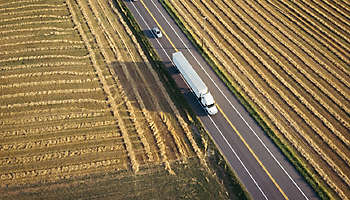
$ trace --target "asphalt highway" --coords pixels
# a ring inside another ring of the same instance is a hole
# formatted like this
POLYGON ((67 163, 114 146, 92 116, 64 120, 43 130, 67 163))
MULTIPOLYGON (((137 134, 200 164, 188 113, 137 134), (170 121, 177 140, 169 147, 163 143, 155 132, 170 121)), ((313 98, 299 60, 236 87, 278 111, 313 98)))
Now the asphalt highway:
POLYGON ((232 169, 247 189, 253 199, 318 199, 317 195, 305 181, 297 172, 260 128, 234 96, 219 79, 190 42, 167 13, 160 3, 156 0, 140 0, 135 2, 127 1, 125 2, 146 35, 149 39, 188 101, 200 118, 206 129, 232 169), (185 56, 202 79, 206 83, 216 102, 220 112, 214 116, 208 116, 198 102, 181 75, 177 73, 171 60, 172 54, 177 51, 182 51, 185 56), (163 34, 163 38, 156 38, 151 30, 155 26, 159 27, 163 34))

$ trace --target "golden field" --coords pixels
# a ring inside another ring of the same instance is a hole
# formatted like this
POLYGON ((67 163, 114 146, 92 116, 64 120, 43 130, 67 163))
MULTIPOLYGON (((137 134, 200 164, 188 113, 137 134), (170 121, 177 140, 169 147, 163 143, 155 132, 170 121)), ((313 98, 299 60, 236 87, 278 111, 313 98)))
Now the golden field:
POLYGON ((261 0, 252 2, 247 0, 227 1, 222 0, 212 1, 186 1, 168 0, 169 4, 186 28, 200 46, 203 42, 203 49, 242 95, 248 100, 259 115, 279 139, 298 153, 304 159, 305 167, 314 172, 315 178, 320 177, 320 184, 331 189, 330 195, 336 198, 346 199, 350 197, 350 69, 350 4, 346 1, 325 1, 315 0, 285 1, 279 0, 269 1, 261 0))

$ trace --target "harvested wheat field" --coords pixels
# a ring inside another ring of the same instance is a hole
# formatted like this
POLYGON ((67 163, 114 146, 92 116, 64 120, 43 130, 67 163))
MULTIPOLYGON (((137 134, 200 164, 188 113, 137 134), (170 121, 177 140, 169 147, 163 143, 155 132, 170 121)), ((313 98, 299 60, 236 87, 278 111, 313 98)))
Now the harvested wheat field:
POLYGON ((227 1, 223 0, 209 1, 196 0, 192 1, 169 0, 169 5, 173 8, 184 25, 199 44, 204 40, 204 49, 214 62, 228 77, 236 87, 251 103, 254 108, 273 131, 287 146, 291 146, 305 159, 306 167, 315 172, 315 177, 319 176, 325 186, 331 188, 333 197, 346 199, 350 197, 350 71, 350 5, 348 1, 339 0, 335 1, 308 0, 289 1, 277 0, 269 1, 263 0, 255 1, 243 0, 227 1))
POLYGON ((196 198, 211 197, 212 199, 227 198, 225 189, 207 167, 200 150, 195 142, 190 128, 168 95, 129 28, 111 0, 60 0, 56 1, 38 0, 0 0, 0 152, 0 199, 125 199, 196 198))

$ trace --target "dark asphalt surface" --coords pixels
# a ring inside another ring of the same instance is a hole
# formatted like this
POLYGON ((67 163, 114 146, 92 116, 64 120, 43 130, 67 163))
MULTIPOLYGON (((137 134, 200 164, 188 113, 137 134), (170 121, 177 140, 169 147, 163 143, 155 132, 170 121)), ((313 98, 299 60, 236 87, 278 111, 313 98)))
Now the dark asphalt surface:
POLYGON ((298 200, 307 199, 318 199, 317 195, 297 172, 265 134, 242 106, 219 79, 170 17, 157 0, 152 0, 142 1, 140 0, 136 2, 125 1, 126 4, 151 42, 190 104, 199 116, 206 129, 238 177, 245 186, 253 199, 294 199, 298 200), (164 34, 168 35, 171 41, 179 51, 183 52, 185 56, 202 79, 206 83, 216 102, 225 114, 230 122, 228 122, 222 113, 212 116, 208 116, 190 91, 187 85, 180 75, 175 72, 171 58, 172 53, 176 51, 164 34), (159 25, 164 31, 162 39, 155 38, 150 30, 159 25), (246 145, 239 136, 239 134, 244 138, 246 145), (230 123, 237 129, 237 133, 230 124, 230 123), (152 13, 153 17, 149 14, 152 13))

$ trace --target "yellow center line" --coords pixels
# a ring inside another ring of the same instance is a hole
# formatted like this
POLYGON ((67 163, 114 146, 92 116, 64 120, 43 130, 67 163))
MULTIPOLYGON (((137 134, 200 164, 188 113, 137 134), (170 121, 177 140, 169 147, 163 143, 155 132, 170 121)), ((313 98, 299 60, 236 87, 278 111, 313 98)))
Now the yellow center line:
POLYGON ((147 11, 156 23, 157 25, 161 30, 163 34, 164 35, 177 53, 178 50, 170 39, 168 35, 166 33, 162 27, 155 18, 148 8, 143 1, 144 0, 140 0, 140 1, 143 5, 147 11))
MULTIPOLYGON (((220 105, 217 105, 218 109, 235 132, 239 137, 244 144, 262 168, 284 197, 287 200, 288 200, 288 198, 287 196, 276 181, 271 175, 266 168, 262 163, 255 153, 253 151, 246 141, 231 122, 226 115, 219 106, 220 105)), ((144 0, 139 0, 156 23, 168 40, 169 42, 175 50, 175 51, 179 51, 178 50, 168 36, 162 27, 155 18, 143 1, 144 0)))
POLYGON ((263 169, 267 175, 268 175, 271 180, 275 185, 284 197, 287 200, 288 200, 288 198, 287 196, 283 191, 275 180, 271 175, 266 168, 262 163, 260 160, 251 148, 246 141, 238 131, 234 125, 231 122, 226 115, 222 110, 218 104, 217 106, 219 110, 223 115, 226 120, 230 125, 239 137, 241 140, 245 145, 256 160, 263 169))

